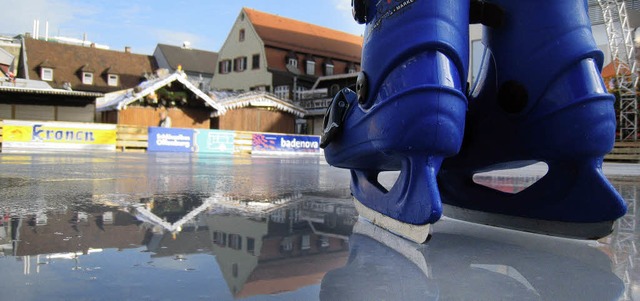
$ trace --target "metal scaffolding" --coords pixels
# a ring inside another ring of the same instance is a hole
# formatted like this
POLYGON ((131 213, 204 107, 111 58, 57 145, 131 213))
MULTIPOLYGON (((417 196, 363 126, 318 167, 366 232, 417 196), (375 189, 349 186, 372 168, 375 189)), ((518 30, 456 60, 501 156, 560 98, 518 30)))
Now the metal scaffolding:
POLYGON ((603 24, 605 24, 613 63, 616 71, 615 82, 616 87, 619 92, 619 110, 618 123, 620 134, 620 141, 636 141, 638 138, 638 104, 637 95, 638 75, 636 67, 635 46, 634 48, 633 31, 629 25, 626 5, 624 1, 616 0, 596 0, 602 11, 603 24))

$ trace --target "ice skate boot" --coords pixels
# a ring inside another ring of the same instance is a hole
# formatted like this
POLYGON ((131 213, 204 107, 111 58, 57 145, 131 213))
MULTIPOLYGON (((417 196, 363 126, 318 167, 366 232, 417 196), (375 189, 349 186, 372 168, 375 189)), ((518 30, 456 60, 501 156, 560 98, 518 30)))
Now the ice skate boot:
POLYGON ((354 16, 358 21, 366 24, 362 58, 362 71, 359 75, 355 93, 347 88, 336 95, 325 116, 324 133, 321 142, 328 164, 351 170, 351 189, 359 214, 393 232, 419 242, 424 242, 428 235, 428 225, 438 220, 442 214, 441 202, 436 183, 436 175, 443 159, 458 152, 462 139, 467 102, 465 97, 468 62, 468 33, 469 1, 438 0, 434 1, 390 0, 386 1, 354 0, 354 16), (392 188, 386 190, 378 180, 379 173, 385 171, 400 171, 400 176, 392 188))
POLYGON ((480 77, 470 94, 464 141, 459 154, 445 161, 438 177, 438 181, 446 215, 454 218, 523 230, 576 238, 595 239, 608 235, 612 230, 613 221, 625 214, 626 207, 621 197, 602 174, 602 157, 612 149, 616 126, 613 95, 607 93, 600 74, 604 56, 596 47, 592 34, 585 1, 524 0, 520 1, 496 0, 491 2, 503 8, 504 16, 502 27, 484 27, 483 41, 486 46, 480 77), (549 170, 540 180, 519 193, 505 193, 474 183, 472 179, 475 173, 519 167, 531 162, 545 162, 549 170))

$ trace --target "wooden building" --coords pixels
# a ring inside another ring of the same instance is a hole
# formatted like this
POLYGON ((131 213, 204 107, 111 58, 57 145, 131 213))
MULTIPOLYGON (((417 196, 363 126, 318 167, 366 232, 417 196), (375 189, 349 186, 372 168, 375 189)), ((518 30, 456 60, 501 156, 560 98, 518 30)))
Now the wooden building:
POLYGON ((179 70, 171 74, 160 72, 157 78, 142 83, 134 88, 106 94, 97 100, 96 110, 99 114, 99 121, 105 123, 112 123, 122 125, 151 126, 158 126, 160 122, 160 112, 166 109, 172 121, 172 128, 195 128, 208 129, 213 128, 211 121, 213 114, 224 114, 226 110, 190 82, 182 71, 179 70))
POLYGON ((304 117, 307 111, 295 104, 280 99, 271 94, 264 92, 248 92, 244 93, 224 92, 212 92, 217 101, 227 113, 214 113, 214 117, 215 128, 223 130, 229 130, 282 133, 292 134, 296 133, 296 119, 304 117))

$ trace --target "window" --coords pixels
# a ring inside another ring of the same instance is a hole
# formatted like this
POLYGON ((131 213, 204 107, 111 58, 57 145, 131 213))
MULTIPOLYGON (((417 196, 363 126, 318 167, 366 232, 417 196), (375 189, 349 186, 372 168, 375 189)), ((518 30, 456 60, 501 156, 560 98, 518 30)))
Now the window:
POLYGON ((353 62, 349 62, 347 66, 346 72, 350 74, 352 74, 357 72, 356 66, 353 62))
POLYGON ((224 60, 219 62, 219 73, 222 74, 226 74, 231 72, 231 60, 224 60))
POLYGON ((296 58, 289 58, 287 62, 287 66, 288 65, 292 67, 297 68, 298 64, 298 62, 296 58))
POLYGON ((83 72, 82 75, 82 83, 86 85, 92 85, 93 83, 93 73, 87 72, 83 72))
POLYGON ((226 247, 227 235, 226 233, 222 232, 214 231, 213 236, 213 243, 220 247, 226 247))
POLYGON ((315 73, 315 61, 311 60, 307 60, 306 63, 306 73, 309 75, 314 75, 315 73))
POLYGON ((258 54, 254 54, 252 57, 252 69, 259 69, 260 67, 260 55, 258 54))
POLYGON ((45 67, 41 68, 41 79, 44 81, 52 81, 53 79, 53 69, 51 68, 43 68, 45 67))
POLYGON ((307 250, 311 248, 311 242, 310 235, 306 234, 301 237, 301 250, 307 250))
POLYGON ((246 70, 247 58, 245 57, 240 57, 235 59, 234 60, 234 71, 239 72, 246 70))
POLYGON ((107 78, 107 82, 108 86, 118 86, 118 84, 119 76, 115 74, 108 74, 107 78))
POLYGON ((255 239, 253 238, 247 237, 247 253, 252 254, 250 255, 255 255, 255 239))
POLYGON ((242 236, 235 234, 229 234, 228 237, 229 238, 228 243, 228 247, 235 250, 241 250, 242 248, 242 236))
POLYGON ((274 90, 274 93, 278 98, 283 99, 288 99, 289 97, 289 86, 283 85, 281 86, 276 86, 274 90))
POLYGON ((239 42, 243 42, 245 39, 245 29, 240 29, 239 32, 239 42))
POLYGON ((334 73, 334 65, 332 64, 325 64, 325 75, 333 75, 334 73))

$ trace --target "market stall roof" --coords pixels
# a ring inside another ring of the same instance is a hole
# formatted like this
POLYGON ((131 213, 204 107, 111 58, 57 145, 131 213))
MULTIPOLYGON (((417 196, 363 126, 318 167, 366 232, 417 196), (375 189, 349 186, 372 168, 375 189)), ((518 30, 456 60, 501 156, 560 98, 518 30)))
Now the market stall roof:
POLYGON ((0 92, 8 92, 30 94, 57 95, 84 97, 98 97, 103 96, 103 93, 78 91, 59 89, 53 89, 50 85, 43 81, 22 79, 16 77, 15 81, 4 80, 0 82, 0 92))
MULTIPOLYGON (((295 115, 300 118, 304 117, 308 112, 301 107, 290 102, 280 99, 274 95, 266 92, 259 92, 255 91, 249 92, 212 91, 211 94, 222 107, 225 111, 239 108, 250 107, 269 107, 295 115)), ((222 115, 222 112, 214 112, 214 117, 222 115)))
POLYGON ((227 110, 191 83, 184 72, 179 70, 171 74, 143 82, 136 87, 131 89, 123 90, 105 94, 104 97, 98 98, 96 108, 97 111, 121 110, 126 108, 130 104, 147 96, 159 89, 175 81, 182 83, 185 87, 196 95, 216 111, 217 116, 224 114, 227 110))

